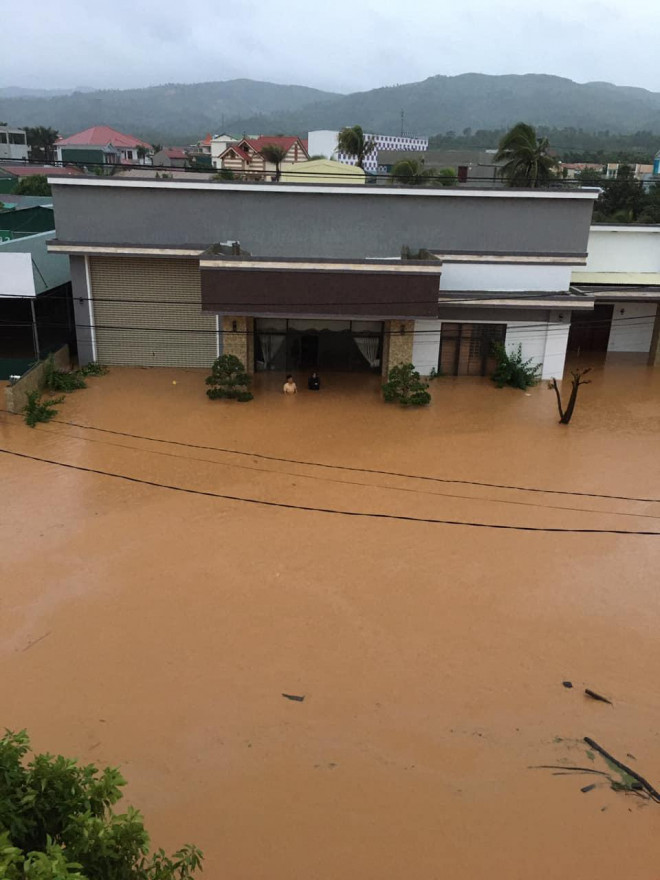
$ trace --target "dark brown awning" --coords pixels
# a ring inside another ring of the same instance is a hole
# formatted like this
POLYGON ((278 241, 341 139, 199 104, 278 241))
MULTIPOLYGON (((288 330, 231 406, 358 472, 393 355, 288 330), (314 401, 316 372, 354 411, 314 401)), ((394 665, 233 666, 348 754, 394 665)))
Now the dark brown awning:
POLYGON ((441 265, 418 266, 397 264, 334 264, 288 263, 286 267, 275 268, 273 263, 265 261, 241 266, 238 261, 216 263, 210 267, 201 260, 201 294, 203 311, 250 316, 257 315, 293 315, 356 316, 376 319, 437 317, 441 265))

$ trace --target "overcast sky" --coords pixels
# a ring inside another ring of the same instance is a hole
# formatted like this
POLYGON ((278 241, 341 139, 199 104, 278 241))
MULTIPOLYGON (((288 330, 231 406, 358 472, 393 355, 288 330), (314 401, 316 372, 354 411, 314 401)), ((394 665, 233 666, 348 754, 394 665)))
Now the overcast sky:
POLYGON ((453 3, 424 0, 331 0, 325 3, 297 0, 240 0, 230 3, 171 0, 118 0, 98 4, 85 0, 34 0, 28 5, 0 0, 0 16, 5 34, 0 71, 0 86, 128 88, 171 82, 195 82, 242 77, 313 86, 324 89, 345 92, 420 80, 432 75, 477 72, 495 74, 532 72, 558 74, 581 82, 601 80, 660 91, 660 66, 656 36, 660 28, 660 4, 651 0, 555 0, 547 5, 523 0, 461 0, 453 3))

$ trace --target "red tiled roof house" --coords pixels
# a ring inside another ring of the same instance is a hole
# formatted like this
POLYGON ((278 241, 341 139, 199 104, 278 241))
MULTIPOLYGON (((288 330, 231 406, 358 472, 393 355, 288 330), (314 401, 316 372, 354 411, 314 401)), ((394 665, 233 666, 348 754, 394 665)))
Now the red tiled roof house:
POLYGON ((153 148, 150 144, 134 136, 122 133, 108 126, 101 125, 92 127, 65 138, 59 138, 55 143, 57 161, 91 164, 129 164, 152 165, 153 148))

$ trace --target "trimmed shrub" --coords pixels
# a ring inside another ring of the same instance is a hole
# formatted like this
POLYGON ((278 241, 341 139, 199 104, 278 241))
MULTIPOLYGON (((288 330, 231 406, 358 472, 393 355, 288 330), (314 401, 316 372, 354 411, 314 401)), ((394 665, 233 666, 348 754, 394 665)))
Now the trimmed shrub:
POLYGON ((492 348, 497 361, 497 366, 491 378, 498 388, 508 386, 522 390, 537 384, 539 380, 540 365, 533 363, 533 358, 523 360, 521 344, 515 352, 507 352, 503 343, 495 343, 492 348))
POLYGON ((404 406, 421 406, 428 405, 431 401, 431 396, 428 391, 429 384, 422 380, 419 373, 414 368, 413 364, 409 363, 395 366, 390 370, 387 383, 382 386, 383 395, 385 402, 397 402, 404 406))
POLYGON ((211 375, 206 378, 206 384, 210 386, 206 392, 209 399, 234 399, 240 402, 246 402, 252 400, 253 396, 249 389, 250 388, 251 378, 239 358, 230 354, 224 354, 214 361, 211 375))

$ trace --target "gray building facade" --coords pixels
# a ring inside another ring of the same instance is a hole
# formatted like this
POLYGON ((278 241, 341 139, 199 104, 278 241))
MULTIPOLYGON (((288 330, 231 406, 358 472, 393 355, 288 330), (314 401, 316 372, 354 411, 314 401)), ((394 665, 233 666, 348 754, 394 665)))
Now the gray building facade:
POLYGON ((136 365, 207 366, 220 350, 233 351, 247 361, 248 368, 388 369, 394 356, 416 360, 425 369, 441 356, 444 312, 447 338, 457 338, 456 370, 461 372, 460 345, 478 349, 476 339, 491 339, 486 324, 496 324, 503 339, 522 309, 535 314, 534 331, 553 325, 554 343, 572 308, 591 308, 590 300, 569 294, 571 268, 584 264, 595 191, 378 188, 347 186, 86 178, 74 180, 52 179, 57 235, 50 250, 70 255, 81 359, 136 365), (415 329, 418 321, 435 322, 433 328, 415 329), (462 307, 470 320, 455 321, 462 307), (471 320, 482 309, 483 322, 471 320), (437 332, 437 346, 427 344, 437 332))

